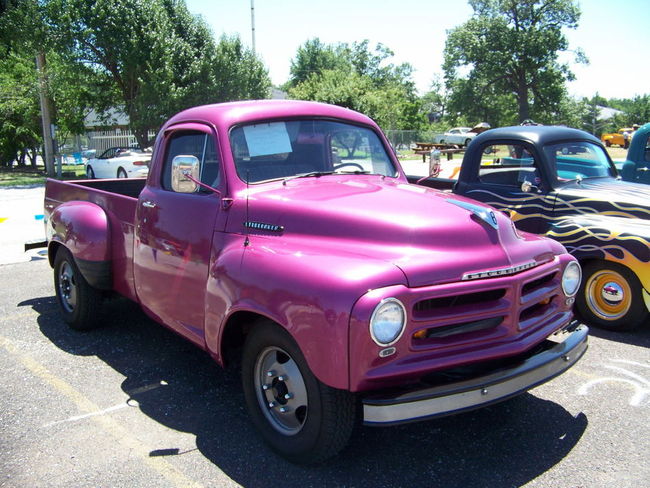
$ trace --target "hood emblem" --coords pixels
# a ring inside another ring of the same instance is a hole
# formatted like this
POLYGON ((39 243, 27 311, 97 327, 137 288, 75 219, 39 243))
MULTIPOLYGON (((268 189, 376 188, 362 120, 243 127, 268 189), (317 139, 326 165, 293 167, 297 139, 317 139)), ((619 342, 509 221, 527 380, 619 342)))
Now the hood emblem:
POLYGON ((467 210, 471 212, 476 216, 485 222, 489 225, 496 230, 498 230, 498 222, 494 211, 488 208, 474 204, 466 202, 453 199, 446 200, 451 203, 467 210))

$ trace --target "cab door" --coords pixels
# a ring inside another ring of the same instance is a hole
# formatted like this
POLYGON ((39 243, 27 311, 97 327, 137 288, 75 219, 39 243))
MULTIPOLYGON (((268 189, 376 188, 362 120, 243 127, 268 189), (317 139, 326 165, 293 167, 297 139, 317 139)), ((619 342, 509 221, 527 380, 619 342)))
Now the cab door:
POLYGON ((171 163, 175 156, 196 156, 200 163, 202 182, 219 190, 223 181, 216 134, 211 128, 198 124, 185 124, 166 131, 157 151, 164 151, 163 163, 158 165, 140 196, 137 209, 134 255, 134 275, 136 290, 140 301, 147 313, 201 346, 204 342, 205 300, 209 266, 213 252, 213 235, 220 230, 215 228, 221 205, 220 193, 202 189, 192 193, 178 193, 172 188, 171 163))
POLYGON ((465 181, 459 182, 458 189, 463 195, 488 204, 509 215, 519 229, 534 233, 545 233, 552 220, 554 201, 553 193, 549 193, 550 183, 546 181, 540 167, 539 159, 531 146, 520 142, 504 143, 489 144, 482 148, 480 165, 477 172, 465 181))

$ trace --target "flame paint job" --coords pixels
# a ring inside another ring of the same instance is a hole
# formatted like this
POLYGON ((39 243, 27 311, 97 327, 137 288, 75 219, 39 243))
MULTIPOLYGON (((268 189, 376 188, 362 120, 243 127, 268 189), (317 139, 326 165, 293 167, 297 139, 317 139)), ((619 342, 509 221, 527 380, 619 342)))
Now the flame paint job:
POLYGON ((579 181, 559 181, 549 174, 550 165, 541 147, 559 141, 586 141, 600 145, 596 139, 586 133, 572 129, 547 127, 528 128, 505 128, 487 132, 478 137, 464 158, 457 191, 509 213, 517 227, 534 231, 552 238, 563 244, 569 252, 581 261, 597 259, 619 263, 632 270, 642 284, 646 305, 650 304, 650 187, 609 177, 590 178, 579 181), (501 192, 497 185, 478 184, 477 175, 483 148, 490 144, 504 142, 533 144, 531 153, 535 154, 539 169, 548 189, 539 193, 501 192))
POLYGON ((571 319, 570 307, 558 286, 562 271, 571 258, 557 242, 529 234, 517 234, 509 219, 499 213, 497 230, 466 209, 449 202, 449 194, 408 184, 401 168, 395 178, 375 175, 332 175, 246 185, 236 174, 228 135, 232 126, 246 122, 301 117, 331 118, 366 126, 377 132, 396 167, 400 168, 376 124, 363 115, 338 107, 308 102, 268 101, 234 103, 193 108, 177 115, 164 125, 157 138, 149 177, 138 198, 91 188, 84 183, 47 183, 46 205, 99 205, 106 213, 114 269, 117 291, 139 301, 148 314, 210 352, 220 364, 224 362, 223 340, 228 328, 237 326, 242 313, 268 318, 285 327, 296 340, 315 376, 330 386, 357 391, 411 380, 444 367, 509 356, 534 347, 552 332, 565 326, 571 319), (217 138, 222 174, 214 193, 178 194, 162 189, 162 158, 170 134, 190 128, 217 138), (418 329, 476 319, 493 311, 466 306, 445 317, 413 318, 412 305, 421 301, 496 288, 508 290, 498 307, 506 317, 496 332, 461 334, 446 339, 443 347, 411 344, 411 335, 418 329), (371 311, 383 298, 398 296, 409 306, 409 322, 395 354, 382 359, 367 330, 371 311), (540 265, 512 276, 461 282, 463 274, 525 264, 533 260, 540 265), (246 228, 245 222, 259 222, 279 227, 282 231, 246 228), (525 282, 534 289, 525 296, 522 291, 525 282), (548 281, 536 283, 542 274, 548 281))

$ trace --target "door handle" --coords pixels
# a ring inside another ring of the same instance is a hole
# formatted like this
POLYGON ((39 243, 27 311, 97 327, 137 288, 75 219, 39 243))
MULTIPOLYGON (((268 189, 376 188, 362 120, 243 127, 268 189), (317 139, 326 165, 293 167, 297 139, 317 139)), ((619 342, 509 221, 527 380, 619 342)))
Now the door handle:
POLYGON ((155 208, 156 206, 157 205, 153 202, 149 201, 145 201, 141 204, 145 207, 148 208, 155 208))

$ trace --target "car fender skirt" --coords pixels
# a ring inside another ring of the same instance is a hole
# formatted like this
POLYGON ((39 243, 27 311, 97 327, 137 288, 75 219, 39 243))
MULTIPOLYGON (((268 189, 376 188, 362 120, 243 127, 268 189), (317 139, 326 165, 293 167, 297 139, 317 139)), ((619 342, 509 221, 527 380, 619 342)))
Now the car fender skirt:
POLYGON ((586 352, 588 327, 574 323, 566 329, 552 335, 526 355, 516 359, 506 366, 486 367, 485 373, 462 380, 424 387, 416 388, 410 390, 384 394, 375 392, 362 399, 364 420, 365 425, 391 425, 428 419, 467 411, 502 401, 527 391, 559 375, 574 365, 586 352))
POLYGON ((85 279, 92 287, 103 290, 110 290, 113 288, 112 283, 112 270, 111 261, 92 261, 76 258, 74 259, 81 273, 85 279))

